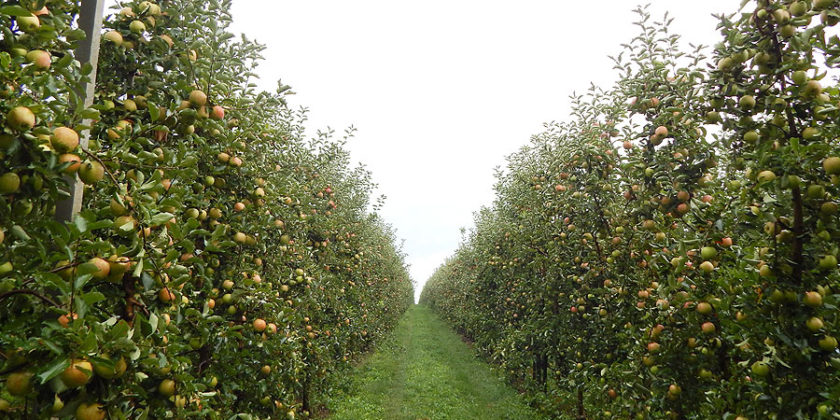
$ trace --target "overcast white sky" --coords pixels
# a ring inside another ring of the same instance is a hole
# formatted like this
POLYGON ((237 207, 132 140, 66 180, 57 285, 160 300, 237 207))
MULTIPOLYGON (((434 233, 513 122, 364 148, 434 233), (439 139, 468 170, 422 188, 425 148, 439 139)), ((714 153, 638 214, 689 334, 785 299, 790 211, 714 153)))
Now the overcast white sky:
MULTIPOLYGON (((417 296, 429 275, 457 248, 461 227, 471 227, 473 212, 492 202, 493 169, 540 130, 543 122, 566 119, 570 93, 585 90, 591 82, 607 87, 615 79, 607 54, 615 54, 636 32, 632 10, 637 3, 629 0, 573 1, 462 1, 235 0, 233 4, 234 30, 268 45, 264 62, 258 69, 261 87, 273 91, 279 78, 294 88, 291 104, 310 108, 310 130, 331 126, 339 133, 350 124, 360 129, 349 146, 354 159, 367 165, 387 198, 382 214, 404 240, 412 277, 418 283, 417 296)), ((667 9, 675 19, 673 31, 682 35, 685 46, 689 42, 713 45, 721 40, 712 13, 735 12, 741 0, 652 1, 651 11, 658 19, 667 9)))

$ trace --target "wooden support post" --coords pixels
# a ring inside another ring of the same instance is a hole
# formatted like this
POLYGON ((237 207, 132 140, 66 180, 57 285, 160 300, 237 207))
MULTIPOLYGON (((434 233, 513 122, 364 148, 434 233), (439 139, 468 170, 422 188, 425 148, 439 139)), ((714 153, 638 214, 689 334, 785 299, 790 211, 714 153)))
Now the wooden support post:
MULTIPOLYGON (((104 10, 105 0, 82 0, 78 22, 80 27, 86 34, 86 38, 79 46, 75 52, 75 57, 83 65, 88 62, 93 68, 88 82, 84 85, 84 92, 80 92, 84 97, 84 107, 87 108, 93 104, 101 35, 102 22, 104 10)), ((68 178, 70 189, 69 188, 70 197, 57 203, 55 217, 58 221, 71 221, 74 215, 81 211, 84 184, 73 174, 72 180, 68 178)), ((90 132, 86 130, 80 134, 80 148, 87 149, 90 132)), ((91 121, 85 121, 84 125, 89 125, 91 121)))

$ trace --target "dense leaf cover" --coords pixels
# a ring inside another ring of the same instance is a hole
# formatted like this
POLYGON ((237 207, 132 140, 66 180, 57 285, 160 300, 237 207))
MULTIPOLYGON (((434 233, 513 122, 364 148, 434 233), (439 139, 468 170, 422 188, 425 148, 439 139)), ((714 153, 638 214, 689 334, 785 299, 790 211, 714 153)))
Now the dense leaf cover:
POLYGON ((0 7, 0 309, 0 417, 7 418, 231 418, 293 418, 308 415, 311 395, 328 391, 330 375, 391 330, 412 301, 412 285, 393 230, 370 210, 373 185, 369 172, 352 166, 343 140, 329 132, 305 139, 306 112, 287 108, 289 87, 278 83, 277 92, 260 92, 249 82, 263 46, 228 33, 230 1, 127 1, 106 16, 93 106, 85 108, 78 94, 91 69, 79 65, 72 54, 85 33, 74 27, 80 2, 63 0, 0 1, 0 7), (70 223, 55 221, 56 202, 66 195, 67 179, 78 176, 86 183, 82 212, 70 223), (79 147, 76 135, 88 129, 92 138, 87 148, 79 147))
POLYGON ((552 123, 519 152, 511 155, 497 179, 495 203, 476 214, 475 225, 454 255, 432 275, 420 298, 475 341, 476 349, 498 365, 548 413, 559 418, 790 419, 837 418, 840 407, 840 357, 836 337, 840 336, 838 256, 840 179, 838 89, 834 80, 840 49, 837 34, 838 2, 832 0, 796 1, 745 1, 739 13, 720 17, 721 42, 715 46, 711 66, 700 48, 683 52, 668 20, 654 24, 645 8, 637 10, 640 32, 614 59, 619 81, 609 90, 594 88, 573 99, 573 112, 568 122, 552 123))

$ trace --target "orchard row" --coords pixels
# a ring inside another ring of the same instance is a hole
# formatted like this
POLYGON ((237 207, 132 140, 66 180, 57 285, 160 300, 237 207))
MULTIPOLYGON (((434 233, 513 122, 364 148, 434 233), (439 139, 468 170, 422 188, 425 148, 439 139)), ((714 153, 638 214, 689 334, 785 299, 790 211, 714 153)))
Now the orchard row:
POLYGON ((307 140, 304 135, 305 111, 291 111, 285 101, 290 87, 279 84, 276 93, 257 92, 249 82, 263 46, 228 33, 230 0, 125 1, 105 18, 93 105, 86 108, 80 95, 92 69, 73 59, 84 33, 74 27, 80 2, 65 0, 0 1, 0 269, 0 417, 13 419, 54 418, 100 419, 157 418, 291 418, 308 416, 315 396, 329 391, 331 375, 389 331, 411 302, 413 290, 393 230, 368 210, 373 186, 369 172, 353 168, 343 142, 326 133, 307 140), (56 221, 56 204, 67 196, 68 183, 77 177, 85 184, 82 209, 71 222, 56 221), (89 131, 89 145, 79 140, 89 131))
POLYGON ((480 353, 501 367, 547 413, 557 418, 788 419, 838 418, 840 411, 840 336, 838 255, 840 178, 839 88, 826 73, 835 74, 840 52, 838 2, 833 0, 763 0, 746 2, 739 13, 720 16, 721 39, 709 61, 700 48, 683 52, 667 21, 653 24, 646 9, 638 9, 640 33, 613 60, 621 78, 611 89, 594 88, 574 99, 570 121, 550 124, 523 149, 508 158, 506 169, 498 178, 494 205, 481 211, 459 250, 431 277, 420 298, 472 339, 480 353))

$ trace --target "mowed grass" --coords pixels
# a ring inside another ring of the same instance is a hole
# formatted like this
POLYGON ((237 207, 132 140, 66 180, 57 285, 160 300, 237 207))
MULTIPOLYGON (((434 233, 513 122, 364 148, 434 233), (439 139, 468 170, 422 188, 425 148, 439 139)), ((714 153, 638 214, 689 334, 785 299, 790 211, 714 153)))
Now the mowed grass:
POLYGON ((332 420, 470 420, 542 419, 522 401, 518 394, 495 375, 487 364, 476 358, 469 347, 427 307, 415 305, 409 309, 395 330, 393 337, 385 342, 356 372, 350 381, 349 392, 333 395, 327 405, 332 414, 328 418, 332 420))

